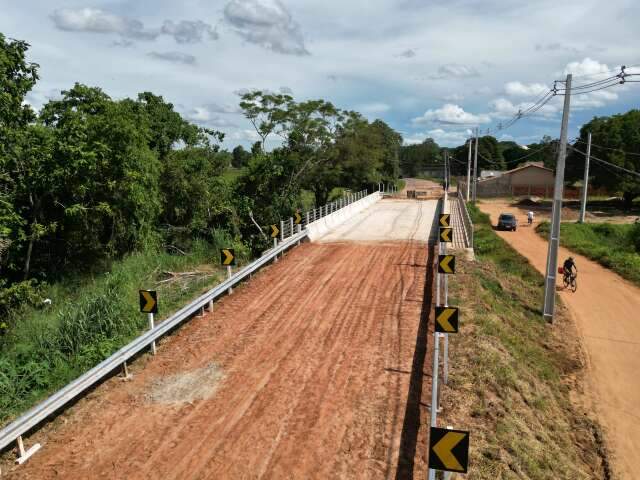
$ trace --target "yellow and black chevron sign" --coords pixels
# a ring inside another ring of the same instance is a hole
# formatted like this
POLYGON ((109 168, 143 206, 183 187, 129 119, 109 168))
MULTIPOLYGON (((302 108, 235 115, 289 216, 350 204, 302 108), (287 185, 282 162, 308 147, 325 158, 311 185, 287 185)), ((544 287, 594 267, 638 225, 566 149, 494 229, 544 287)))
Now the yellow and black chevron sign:
POLYGON ((437 470, 462 473, 467 473, 468 467, 469 432, 465 431, 444 429, 445 428, 430 427, 429 450, 429 468, 437 470))
POLYGON ((234 249, 221 249, 221 264, 225 266, 234 266, 236 265, 236 261, 234 249))
POLYGON ((295 212, 294 222, 296 225, 301 223, 302 219, 302 217, 298 211, 295 212))
POLYGON ((450 214, 440 214, 439 217, 439 225, 442 227, 450 227, 450 214))
POLYGON ((271 237, 273 238, 277 238, 280 232, 279 228, 275 225, 271 225, 272 232, 271 233, 271 237))
POLYGON ((453 241, 453 229, 450 227, 440 227, 440 240, 441 242, 452 243, 453 241))
POLYGON ((445 274, 455 274, 455 255, 439 255, 438 268, 438 273, 445 274))
POLYGON ((139 290, 139 295, 140 313, 149 313, 158 314, 158 307, 157 292, 153 291, 139 290))
POLYGON ((459 329, 459 310, 455 307, 435 307, 435 331, 441 333, 458 333, 459 329))

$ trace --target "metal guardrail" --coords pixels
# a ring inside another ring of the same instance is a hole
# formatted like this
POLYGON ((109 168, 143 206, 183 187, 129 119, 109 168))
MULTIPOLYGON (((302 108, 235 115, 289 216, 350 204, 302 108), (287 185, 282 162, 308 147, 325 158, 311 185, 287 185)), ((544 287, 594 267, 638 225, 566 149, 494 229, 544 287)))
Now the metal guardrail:
POLYGON ((474 231, 473 222, 471 221, 469 213, 467 209, 466 203, 462 195, 458 194, 457 197, 457 204, 460 215, 462 219, 463 229, 464 230, 466 247, 473 249, 474 247, 474 231))
POLYGON ((367 196, 368 190, 363 190, 356 193, 346 193, 340 198, 327 204, 300 214, 302 218, 300 224, 296 225, 293 217, 280 221, 280 241, 284 240, 298 233, 295 228, 299 225, 301 228, 343 208, 362 199, 367 196))
POLYGON ((102 380, 115 370, 122 367, 125 362, 147 348, 154 342, 165 335, 181 323, 202 309, 211 301, 226 294, 229 289, 240 282, 290 248, 296 245, 307 236, 307 232, 303 231, 290 237, 276 247, 270 250, 264 255, 241 269, 229 278, 175 313, 152 329, 143 334, 42 402, 5 427, 0 432, 0 452, 16 441, 22 446, 21 437, 50 416, 62 409, 65 405, 102 380))

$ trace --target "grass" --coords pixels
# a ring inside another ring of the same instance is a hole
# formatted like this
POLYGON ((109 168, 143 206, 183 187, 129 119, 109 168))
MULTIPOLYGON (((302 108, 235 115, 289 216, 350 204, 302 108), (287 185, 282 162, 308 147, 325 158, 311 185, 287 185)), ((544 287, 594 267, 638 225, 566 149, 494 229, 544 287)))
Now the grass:
MULTIPOLYGON (((614 271, 620 275, 640 286, 640 224, 580 223, 562 223, 560 239, 562 246, 587 257, 614 271)), ((536 232, 542 236, 548 238, 550 227, 549 222, 543 222, 536 228, 536 232)))
POLYGON ((540 309, 543 279, 528 262, 493 232, 487 215, 470 205, 470 210, 476 230, 476 262, 460 261, 455 279, 450 282, 450 303, 461 307, 461 331, 451 341, 451 380, 445 391, 443 424, 468 427, 471 431, 471 442, 469 479, 581 479, 604 478, 597 425, 574 406, 569 399, 569 392, 582 367, 575 333, 561 307, 557 323, 552 326, 543 321, 540 309))
MULTIPOLYGON (((154 251, 133 254, 113 264, 107 273, 52 285, 44 294, 53 301, 49 308, 24 308, 10 316, 10 332, 0 338, 0 426, 65 385, 116 351, 148 328, 146 315, 139 313, 138 289, 154 289, 158 291, 160 311, 156 318, 160 321, 207 289, 220 282, 226 273, 218 265, 219 247, 230 245, 230 240, 219 234, 212 243, 196 241, 188 255, 175 255, 154 251), (160 283, 165 271, 178 272, 191 271, 195 269, 207 274, 160 283)), ((237 255, 246 256, 242 246, 235 245, 237 255)))
POLYGON ((240 168, 229 167, 223 172, 222 177, 226 182, 230 184, 234 182, 244 173, 244 169, 240 168))

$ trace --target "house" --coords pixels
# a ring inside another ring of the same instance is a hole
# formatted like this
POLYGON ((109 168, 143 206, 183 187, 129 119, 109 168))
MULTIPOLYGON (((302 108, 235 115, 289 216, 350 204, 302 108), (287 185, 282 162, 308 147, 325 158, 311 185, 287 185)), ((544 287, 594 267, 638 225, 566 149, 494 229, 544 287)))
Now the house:
POLYGON ((477 195, 483 197, 502 196, 506 195, 519 196, 530 195, 547 197, 553 193, 555 178, 554 171, 543 166, 542 162, 528 162, 518 167, 507 171, 501 172, 501 175, 488 178, 480 178, 477 184, 477 195))

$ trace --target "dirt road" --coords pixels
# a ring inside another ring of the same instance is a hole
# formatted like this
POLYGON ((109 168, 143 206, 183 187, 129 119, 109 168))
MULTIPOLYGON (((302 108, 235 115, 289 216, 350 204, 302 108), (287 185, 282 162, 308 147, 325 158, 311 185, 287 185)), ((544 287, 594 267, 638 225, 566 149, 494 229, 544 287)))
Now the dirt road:
POLYGON ((244 479, 251 478, 295 479, 360 478, 425 478, 428 411, 419 402, 428 397, 430 369, 426 343, 432 284, 426 273, 428 249, 424 242, 361 243, 347 242, 302 245, 215 305, 214 312, 194 320, 161 343, 157 357, 135 363, 133 380, 111 379, 74 407, 52 430, 36 439, 44 448, 25 465, 9 474, 10 478, 244 479))
POLYGON ((439 184, 430 180, 419 179, 413 178, 405 178, 405 187, 400 193, 401 196, 406 197, 406 191, 410 190, 427 192, 429 197, 434 198, 439 198, 442 194, 442 186, 439 184))
MULTIPOLYGON (((640 289, 609 270, 582 256, 561 248, 559 254, 560 262, 571 255, 575 258, 579 271, 577 293, 560 291, 560 295, 575 319, 589 361, 588 376, 598 417, 605 428, 610 446, 615 454, 613 465, 621 479, 638 479, 637 467, 640 463, 640 383, 637 376, 640 371, 640 289)), ((544 274, 546 268, 547 242, 536 234, 533 228, 526 226, 526 212, 510 207, 506 203, 490 202, 480 202, 480 208, 490 214, 494 224, 502 211, 518 214, 520 227, 517 232, 497 232, 530 261, 536 269, 544 274)))

